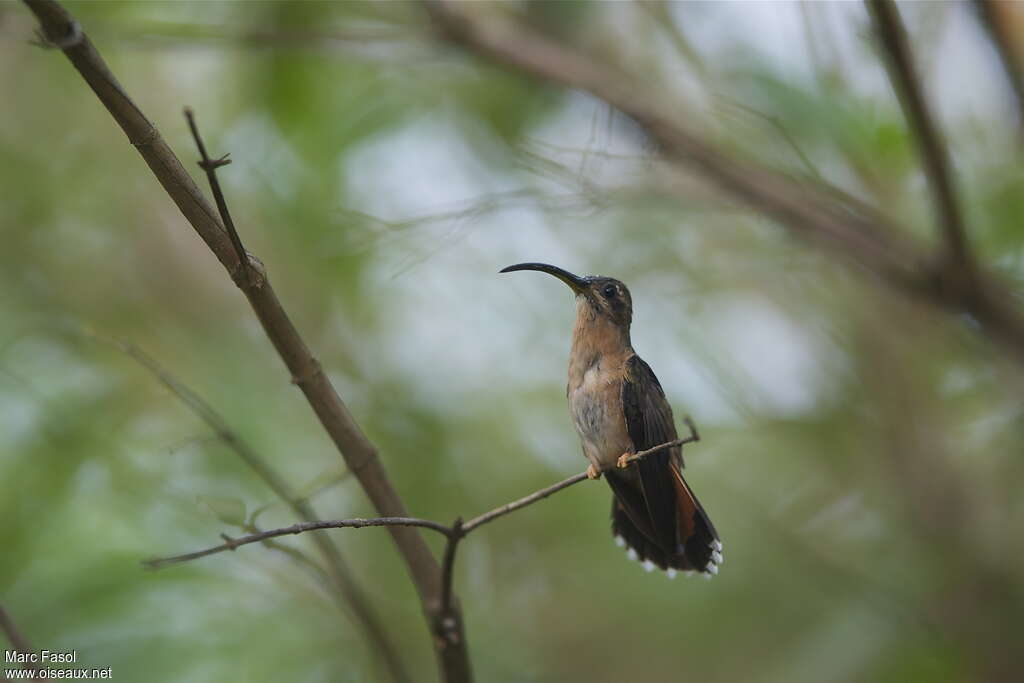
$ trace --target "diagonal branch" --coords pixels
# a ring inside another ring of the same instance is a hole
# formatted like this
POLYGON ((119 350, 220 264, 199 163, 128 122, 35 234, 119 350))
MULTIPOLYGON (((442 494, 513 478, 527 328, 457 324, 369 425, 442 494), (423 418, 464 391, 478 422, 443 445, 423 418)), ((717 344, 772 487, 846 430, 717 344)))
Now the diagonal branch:
POLYGON ((923 85, 910 48, 908 35, 895 2, 891 0, 865 0, 874 22, 876 31, 886 56, 884 61, 893 87, 897 95, 922 158, 924 169, 933 197, 938 220, 946 243, 947 257, 961 269, 963 277, 970 277, 974 267, 969 248, 962 212, 955 187, 947 146, 926 101, 923 85))
MULTIPOLYGON (((462 526, 463 534, 467 534, 480 526, 512 512, 537 502, 551 495, 587 479, 589 475, 584 471, 550 486, 544 488, 529 495, 501 506, 471 519, 462 526)), ((628 464, 632 464, 652 454, 689 443, 699 441, 699 435, 691 418, 688 416, 683 420, 690 430, 690 436, 664 443, 634 454, 625 460, 628 464)))
MULTIPOLYGON (((446 536, 447 542, 444 555, 441 608, 435 617, 441 622, 458 617, 454 604, 453 581, 454 565, 458 543, 471 532, 486 523, 537 502, 588 478, 589 472, 585 471, 480 515, 465 523, 460 516, 450 527, 430 520, 405 517, 361 518, 342 520, 304 522, 281 528, 253 533, 240 538, 231 538, 223 534, 224 544, 175 556, 147 560, 142 563, 152 569, 159 569, 171 565, 194 560, 254 543, 263 542, 276 537, 332 528, 360 528, 380 526, 392 527, 397 526, 426 528, 446 536)), ((688 415, 684 421, 690 431, 689 436, 660 444, 632 455, 625 461, 628 466, 653 454, 700 440, 696 426, 688 415)), ((447 623, 449 630, 452 622, 447 623)))
POLYGON ((1003 280, 978 268, 968 279, 950 259, 935 260, 930 249, 875 210, 865 212, 838 199, 834 193, 733 155, 698 134, 681 114, 678 103, 666 102, 664 94, 644 85, 645 79, 633 77, 571 46, 549 38, 532 27, 482 3, 458 3, 447 0, 423 0, 437 27, 449 40, 489 59, 545 81, 592 94, 634 119, 657 142, 668 161, 696 172, 740 203, 771 218, 797 236, 826 248, 835 256, 852 263, 896 290, 938 309, 957 314, 966 313, 1002 347, 1024 364, 1024 317, 1011 290, 1003 280))
MULTIPOLYGON (((222 534, 225 543, 202 550, 175 556, 147 560, 143 564, 152 569, 158 569, 171 565, 190 561, 258 542, 269 544, 272 538, 331 528, 361 528, 373 526, 402 526, 426 528, 446 536, 447 540, 443 557, 440 607, 431 615, 431 626, 437 636, 455 645, 460 645, 463 631, 460 610, 454 594, 454 569, 458 545, 471 531, 488 522, 532 504, 588 478, 589 473, 585 471, 534 493, 485 513, 464 524, 460 516, 450 527, 428 520, 416 518, 380 518, 306 522, 268 531, 261 531, 239 538, 232 538, 222 534)), ((627 467, 651 454, 700 440, 696 427, 688 415, 684 420, 690 431, 688 437, 667 442, 634 454, 625 461, 627 467)), ((286 552, 289 548, 277 548, 286 552)))
POLYGON ((232 163, 227 154, 216 160, 210 159, 198 129, 192 109, 186 106, 184 113, 188 126, 199 151, 201 158, 199 165, 205 172, 223 225, 227 231, 236 255, 242 265, 241 272, 234 277, 244 277, 246 286, 253 286, 253 275, 252 270, 249 266, 248 255, 242 243, 234 224, 216 173, 217 168, 232 163))
MULTIPOLYGON (((259 260, 247 254, 248 266, 244 265, 232 240, 214 210, 150 120, 129 97, 80 26, 57 0, 23 0, 39 21, 44 39, 61 49, 120 126, 172 200, 242 290, 287 369, 379 514, 389 517, 406 517, 407 511, 378 457, 378 452, 352 416, 282 306, 259 260), (234 278, 244 269, 250 272, 244 277, 234 278)), ((429 625, 440 608, 441 568, 419 531, 406 525, 388 527, 415 586, 429 625)), ((446 681, 459 683, 473 680, 460 618, 458 639, 432 638, 441 676, 446 681)))

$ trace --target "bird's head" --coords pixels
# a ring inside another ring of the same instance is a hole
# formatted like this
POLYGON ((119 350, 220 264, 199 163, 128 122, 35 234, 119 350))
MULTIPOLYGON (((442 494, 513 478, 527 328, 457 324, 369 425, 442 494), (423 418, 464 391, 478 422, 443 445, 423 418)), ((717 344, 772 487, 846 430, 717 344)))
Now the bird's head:
POLYGON ((580 277, 556 266, 540 263, 521 263, 502 268, 501 273, 526 270, 531 270, 547 273, 561 280, 572 289, 578 300, 585 304, 587 313, 604 318, 627 331, 631 323, 632 311, 631 295, 627 287, 620 281, 613 278, 601 276, 590 276, 580 277))

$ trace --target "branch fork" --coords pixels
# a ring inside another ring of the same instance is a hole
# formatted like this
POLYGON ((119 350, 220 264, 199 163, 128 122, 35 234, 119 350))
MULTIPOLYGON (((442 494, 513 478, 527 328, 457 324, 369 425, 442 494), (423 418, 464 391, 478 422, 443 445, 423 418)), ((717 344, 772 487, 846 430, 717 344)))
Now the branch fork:
MULTIPOLYGON (((420 518, 404 517, 355 518, 351 519, 303 522, 280 528, 258 532, 237 538, 221 534, 224 544, 181 555, 146 560, 142 563, 149 569, 157 569, 226 551, 233 551, 241 546, 264 541, 276 537, 332 528, 360 528, 376 526, 425 528, 445 536, 447 540, 441 567, 441 587, 439 607, 435 619, 439 624, 444 625, 443 617, 458 617, 452 613, 455 602, 453 587, 454 563, 458 544, 471 532, 487 523, 537 502, 588 478, 584 471, 524 497, 493 509, 465 522, 459 517, 450 525, 420 518)), ((630 465, 653 454, 700 440, 696 427, 690 417, 686 417, 683 422, 690 428, 690 436, 670 441, 631 455, 629 459, 630 465)))

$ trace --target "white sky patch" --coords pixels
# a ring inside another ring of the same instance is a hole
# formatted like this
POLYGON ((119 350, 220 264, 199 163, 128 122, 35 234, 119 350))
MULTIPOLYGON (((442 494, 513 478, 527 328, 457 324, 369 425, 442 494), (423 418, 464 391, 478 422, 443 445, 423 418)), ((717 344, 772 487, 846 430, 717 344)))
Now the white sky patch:
POLYGON ((23 389, 15 385, 13 381, 8 384, 8 378, 0 373, 0 431, 4 436, 5 445, 13 450, 33 435, 44 414, 43 408, 38 401, 23 394, 23 389))
MULTIPOLYGON (((414 387, 428 399, 452 402, 452 408, 499 382, 513 390, 563 376, 572 311, 570 292, 538 287, 534 294, 548 299, 558 294, 565 311, 565 333, 534 337, 534 316, 521 283, 497 271, 508 264, 529 260, 568 261, 570 253, 551 231, 543 213, 526 202, 498 203, 493 211, 463 219, 461 227, 448 220, 395 232, 368 273, 372 288, 389 298, 382 348, 373 349, 374 364, 415 380, 414 387), (516 356, 528 360, 513 367, 507 361, 516 356)), ((348 193, 358 204, 355 209, 392 221, 435 214, 477 202, 497 193, 521 189, 516 178, 497 174, 481 163, 454 122, 434 117, 373 138, 347 157, 352 169, 348 193)))
POLYGON ((477 200, 484 195, 518 188, 514 180, 498 173, 482 161, 466 141, 464 129, 458 122, 436 114, 419 118, 402 127, 374 136, 346 154, 344 159, 351 207, 388 221, 396 221, 429 214, 463 203, 477 200))
POLYGON ((718 53, 732 53, 741 45, 755 55, 760 55, 796 74, 810 76, 810 56, 806 48, 799 4, 795 2, 718 2, 714 3, 670 3, 678 24, 683 27, 688 39, 692 41, 698 52, 706 57, 718 53))
POLYGON ((780 417, 796 417, 812 412, 825 397, 831 359, 812 334, 796 324, 770 303, 753 299, 737 299, 715 305, 716 315, 708 320, 710 334, 724 361, 735 366, 745 379, 745 386, 749 391, 748 402, 757 411, 780 417))

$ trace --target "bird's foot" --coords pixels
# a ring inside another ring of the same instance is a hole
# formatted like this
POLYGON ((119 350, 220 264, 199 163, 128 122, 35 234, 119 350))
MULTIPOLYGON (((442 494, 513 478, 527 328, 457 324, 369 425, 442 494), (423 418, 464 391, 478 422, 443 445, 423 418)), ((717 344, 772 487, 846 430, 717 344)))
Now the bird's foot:
POLYGON ((601 478, 602 472, 592 463, 588 465, 586 472, 587 478, 593 480, 601 478))
POLYGON ((622 469, 628 468, 631 463, 629 458, 632 458, 634 454, 632 453, 624 453, 617 459, 616 466, 617 468, 622 469))

